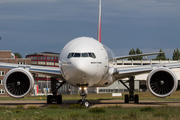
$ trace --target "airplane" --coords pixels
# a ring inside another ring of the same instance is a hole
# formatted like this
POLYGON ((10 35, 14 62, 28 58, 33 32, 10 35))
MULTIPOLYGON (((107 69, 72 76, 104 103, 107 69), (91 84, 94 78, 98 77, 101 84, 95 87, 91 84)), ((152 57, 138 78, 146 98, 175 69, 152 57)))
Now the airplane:
POLYGON ((176 91, 178 83, 178 80, 176 75, 171 69, 180 67, 180 62, 170 63, 165 64, 145 65, 141 66, 119 67, 115 66, 117 60, 135 57, 151 55, 160 54, 165 53, 163 52, 150 53, 133 55, 121 56, 115 56, 111 49, 110 49, 101 43, 101 0, 99 0, 99 12, 98 35, 98 39, 87 37, 82 37, 76 38, 67 43, 62 50, 60 54, 59 61, 59 68, 53 67, 42 66, 28 65, 23 65, 7 63, 0 63, 0 68, 5 68, 12 69, 4 76, 3 82, 4 88, 8 95, 14 98, 23 98, 29 95, 33 91, 34 81, 33 74, 43 74, 51 77, 51 89, 52 95, 47 95, 47 104, 52 104, 52 102, 57 102, 57 104, 62 104, 62 95, 57 95, 57 90, 66 82, 73 86, 80 88, 80 95, 83 98, 79 100, 78 103, 87 107, 90 105, 89 101, 86 99, 87 95, 86 91, 88 87, 103 87, 108 86, 112 84, 116 81, 119 81, 128 89, 129 93, 125 95, 124 103, 129 103, 129 101, 134 101, 134 103, 139 103, 139 98, 138 94, 134 94, 134 80, 136 75, 144 74, 149 73, 147 78, 146 83, 148 89, 154 96, 162 98, 172 95, 176 91), (124 78, 129 78, 129 80, 123 81, 124 78), (128 81, 129 86, 125 85, 128 81), (60 81, 56 79, 62 80, 60 81))

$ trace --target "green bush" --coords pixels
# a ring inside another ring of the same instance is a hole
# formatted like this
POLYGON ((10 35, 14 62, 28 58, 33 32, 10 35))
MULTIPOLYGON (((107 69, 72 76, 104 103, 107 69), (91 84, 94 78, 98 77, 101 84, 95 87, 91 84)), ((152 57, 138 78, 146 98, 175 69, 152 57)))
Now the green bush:
POLYGON ((50 105, 46 108, 52 109, 56 109, 61 108, 57 105, 50 105))
POLYGON ((94 108, 89 108, 89 110, 88 111, 92 113, 101 113, 106 111, 105 108, 101 107, 92 107, 94 108))
POLYGON ((13 115, 13 112, 9 110, 6 110, 3 114, 4 116, 9 118, 10 117, 13 115))
POLYGON ((18 105, 17 104, 16 109, 24 109, 24 105, 18 105))
POLYGON ((158 111, 159 112, 156 112, 152 115, 155 117, 169 117, 169 114, 167 113, 162 112, 158 111))
POLYGON ((154 108, 149 106, 145 107, 140 109, 141 112, 146 111, 144 112, 150 111, 154 111, 154 108))
POLYGON ((21 110, 15 110, 15 113, 19 113, 23 111, 21 110))
POLYGON ((74 105, 70 105, 69 108, 70 109, 85 109, 86 107, 82 105, 78 104, 72 104, 74 105))

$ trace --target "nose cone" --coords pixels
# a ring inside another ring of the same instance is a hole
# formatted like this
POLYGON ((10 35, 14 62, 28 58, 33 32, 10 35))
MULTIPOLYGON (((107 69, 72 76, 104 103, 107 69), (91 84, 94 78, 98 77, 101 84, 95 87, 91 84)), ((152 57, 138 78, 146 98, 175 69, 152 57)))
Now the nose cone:
POLYGON ((87 84, 85 85, 89 84, 87 85, 93 84, 91 83, 94 78, 94 77, 97 73, 97 65, 92 65, 90 61, 89 62, 86 60, 75 60, 75 59, 70 62, 72 63, 67 66, 63 68, 66 68, 63 70, 64 72, 65 79, 72 85, 77 86, 79 84, 87 84))
POLYGON ((76 77, 77 75, 80 81, 81 79, 81 82, 87 83, 89 79, 95 75, 97 71, 97 70, 96 66, 93 66, 89 64, 91 63, 83 60, 81 61, 76 61, 72 62, 72 67, 74 70, 74 74, 76 77))

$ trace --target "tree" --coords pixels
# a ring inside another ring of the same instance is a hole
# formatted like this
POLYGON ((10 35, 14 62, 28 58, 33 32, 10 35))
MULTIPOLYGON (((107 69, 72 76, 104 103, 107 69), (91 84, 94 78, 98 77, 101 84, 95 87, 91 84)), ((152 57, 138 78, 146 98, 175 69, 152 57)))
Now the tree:
POLYGON ((178 49, 178 48, 175 50, 174 51, 172 59, 175 60, 180 60, 180 53, 178 49))
POLYGON ((17 52, 13 54, 18 58, 22 58, 22 56, 18 53, 17 52))
MULTIPOLYGON (((139 48, 137 48, 135 52, 134 48, 132 48, 129 53, 129 55, 142 54, 142 50, 141 52, 139 48)), ((142 60, 142 57, 135 57, 133 58, 128 58, 128 60, 142 60)))
MULTIPOLYGON (((166 56, 165 58, 165 53, 161 53, 163 54, 158 54, 156 58, 152 60, 167 60, 166 56)), ((163 52, 160 48, 160 51, 158 52, 163 52)))
MULTIPOLYGON (((132 48, 129 53, 129 55, 135 55, 135 52, 134 48, 132 48)), ((128 60, 136 60, 133 58, 128 58, 128 60)))
MULTIPOLYGON (((136 54, 142 54, 142 50, 141 52, 139 48, 136 49, 136 54)), ((141 56, 139 57, 135 57, 135 60, 142 60, 144 58, 141 56)))

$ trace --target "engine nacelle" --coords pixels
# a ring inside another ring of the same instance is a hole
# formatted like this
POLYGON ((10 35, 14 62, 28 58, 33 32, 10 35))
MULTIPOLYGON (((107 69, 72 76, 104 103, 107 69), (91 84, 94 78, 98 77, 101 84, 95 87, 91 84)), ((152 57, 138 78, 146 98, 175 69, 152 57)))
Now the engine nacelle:
POLYGON ((10 70, 6 75, 4 78, 3 83, 5 90, 11 97, 18 98, 22 98, 30 94, 32 91, 34 87, 34 79, 31 73, 28 71, 22 68, 17 68, 10 70))
POLYGON ((162 97, 161 98, 169 96, 175 92, 177 88, 178 82, 178 81, 177 77, 173 71, 167 68, 165 68, 161 67, 163 68, 158 68, 154 70, 151 71, 148 76, 147 79, 146 83, 147 87, 152 94, 158 97, 162 97))

